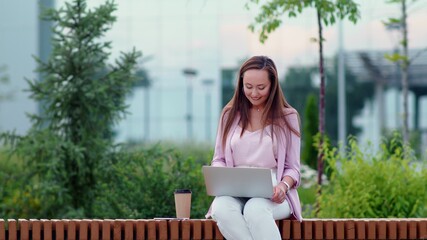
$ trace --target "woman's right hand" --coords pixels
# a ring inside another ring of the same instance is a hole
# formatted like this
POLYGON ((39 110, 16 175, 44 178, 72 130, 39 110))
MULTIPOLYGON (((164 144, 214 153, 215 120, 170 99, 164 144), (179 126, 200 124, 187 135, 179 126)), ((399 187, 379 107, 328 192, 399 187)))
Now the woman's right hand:
POLYGON ((287 186, 283 183, 282 182, 280 183, 274 187, 273 192, 274 190, 273 195, 271 200, 276 203, 280 204, 284 202, 286 198, 287 186))

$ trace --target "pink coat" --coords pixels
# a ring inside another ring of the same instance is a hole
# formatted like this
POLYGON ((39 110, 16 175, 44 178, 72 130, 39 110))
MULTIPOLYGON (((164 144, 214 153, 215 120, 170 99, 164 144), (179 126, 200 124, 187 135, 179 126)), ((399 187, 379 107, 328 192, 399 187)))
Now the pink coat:
MULTIPOLYGON (((295 185, 288 191, 288 199, 292 212, 293 212, 292 217, 297 220, 302 221, 301 206, 297 190, 296 190, 300 183, 300 138, 291 132, 291 138, 287 137, 283 131, 277 132, 276 130, 276 134, 280 134, 282 135, 277 137, 278 142, 277 145, 277 156, 278 160, 277 171, 277 180, 279 183, 284 176, 290 176, 295 181, 295 185)), ((223 126, 222 125, 222 118, 220 121, 216 140, 214 156, 211 165, 213 166, 234 167, 234 159, 233 159, 230 145, 231 137, 236 129, 240 119, 241 118, 237 116, 231 127, 226 140, 225 149, 223 151, 221 140, 223 126)), ((298 118, 296 110, 292 108, 284 108, 285 116, 290 124, 295 130, 300 131, 298 118)), ((206 218, 210 217, 210 209, 206 216, 206 218)))

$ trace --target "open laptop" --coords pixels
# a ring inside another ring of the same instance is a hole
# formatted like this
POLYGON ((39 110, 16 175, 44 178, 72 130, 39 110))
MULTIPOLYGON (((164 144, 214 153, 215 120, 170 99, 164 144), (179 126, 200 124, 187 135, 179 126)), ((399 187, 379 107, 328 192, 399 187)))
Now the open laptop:
POLYGON ((245 197, 252 197, 271 198, 273 194, 273 185, 271 169, 265 168, 236 167, 232 168, 228 167, 223 167, 203 166, 202 169, 206 186, 207 194, 213 196, 222 196, 245 197))

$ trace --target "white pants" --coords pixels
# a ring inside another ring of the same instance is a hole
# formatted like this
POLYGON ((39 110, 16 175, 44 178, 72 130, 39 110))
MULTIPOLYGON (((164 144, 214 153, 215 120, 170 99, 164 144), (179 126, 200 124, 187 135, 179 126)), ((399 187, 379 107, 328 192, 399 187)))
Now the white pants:
POLYGON ((278 228, 275 222, 277 220, 288 218, 291 213, 290 206, 286 200, 280 204, 272 202, 270 199, 260 198, 238 198, 227 196, 221 196, 215 198, 212 205, 212 217, 217 223, 217 225, 224 237, 228 240, 269 240, 282 239, 278 228))

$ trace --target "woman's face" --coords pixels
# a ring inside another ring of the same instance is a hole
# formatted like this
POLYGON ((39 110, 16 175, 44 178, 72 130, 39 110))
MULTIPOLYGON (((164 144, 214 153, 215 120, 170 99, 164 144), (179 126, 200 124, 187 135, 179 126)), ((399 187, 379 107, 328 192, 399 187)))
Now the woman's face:
POLYGON ((268 76, 268 72, 265 70, 251 69, 244 72, 243 77, 243 86, 244 94, 254 107, 258 107, 263 108, 269 96, 271 84, 268 76))

